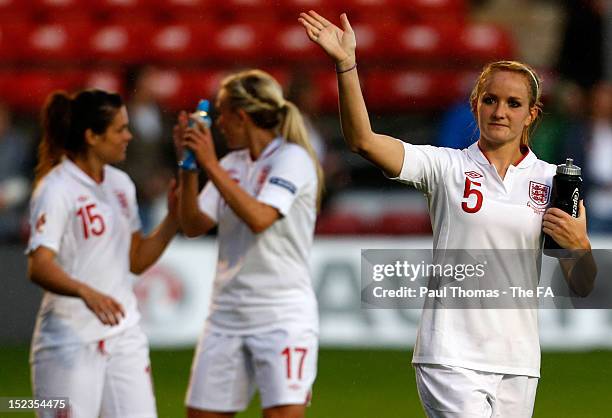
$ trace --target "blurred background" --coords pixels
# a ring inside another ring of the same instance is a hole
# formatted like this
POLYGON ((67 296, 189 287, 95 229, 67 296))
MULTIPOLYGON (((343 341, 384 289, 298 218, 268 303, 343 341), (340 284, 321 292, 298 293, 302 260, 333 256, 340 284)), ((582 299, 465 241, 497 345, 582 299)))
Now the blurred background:
MULTIPOLYGON (((288 96, 304 111, 311 137, 325 171, 327 192, 318 223, 313 258, 314 281, 321 309, 321 362, 310 417, 422 417, 409 358, 419 316, 418 311, 378 311, 360 309, 360 249, 365 248, 431 248, 431 227, 423 195, 386 179, 377 168, 345 149, 339 128, 335 72, 327 57, 308 39, 297 22, 298 12, 313 9, 337 22, 340 12, 347 12, 357 36, 359 73, 374 129, 413 143, 465 148, 479 137, 466 99, 483 64, 498 59, 521 59, 536 68, 544 82, 544 117, 531 143, 538 157, 558 165, 570 156, 582 168, 590 232, 597 247, 612 249, 612 0, 5 0, 0 0, 0 259, 5 288, 0 297, 0 396, 29 396, 28 346, 41 292, 26 280, 24 249, 27 236, 27 205, 40 132, 39 113, 47 95, 57 89, 72 91, 90 86, 120 92, 127 104, 135 139, 130 144, 127 161, 122 165, 136 183, 144 228, 149 229, 165 215, 165 192, 176 166, 170 135, 178 110, 194 108, 200 98, 214 99, 219 81, 230 71, 253 67, 268 69, 283 85, 288 96)), ((214 236, 193 240, 177 239, 159 264, 135 282, 145 325, 153 346, 153 365, 160 417, 180 417, 193 348, 207 310, 207 296, 214 272, 215 252, 214 236)), ((612 314, 608 311, 556 311, 541 313, 543 365, 535 417, 610 417, 612 409, 605 401, 612 375, 612 314)), ((226 151, 221 137, 216 136, 219 152, 226 151)), ((252 407, 244 416, 257 416, 252 407)))

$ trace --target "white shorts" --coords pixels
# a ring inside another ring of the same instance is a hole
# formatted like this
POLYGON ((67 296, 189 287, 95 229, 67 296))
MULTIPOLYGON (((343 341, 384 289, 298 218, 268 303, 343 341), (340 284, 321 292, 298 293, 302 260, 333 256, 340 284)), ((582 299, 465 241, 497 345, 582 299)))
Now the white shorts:
POLYGON ((433 364, 415 364, 416 378, 418 393, 428 418, 527 418, 532 416, 538 381, 537 377, 491 373, 452 366, 433 364))
POLYGON ((279 329, 269 332, 252 335, 229 335, 207 330, 201 339, 193 362, 189 387, 186 398, 186 406, 196 409, 219 412, 238 412, 247 408, 257 387, 259 391, 263 409, 281 405, 306 404, 310 401, 311 388, 316 376, 318 344, 317 334, 311 330, 295 330, 279 329))
MULTIPOLYGON (((33 354, 32 367, 33 393, 35 398, 50 398, 67 397, 70 405, 69 418, 115 417, 120 418, 153 418, 157 417, 152 381, 147 338, 137 325, 109 338, 84 345, 61 346, 39 350, 33 354)), ((56 417, 55 412, 41 410, 38 417, 43 418, 56 417)))

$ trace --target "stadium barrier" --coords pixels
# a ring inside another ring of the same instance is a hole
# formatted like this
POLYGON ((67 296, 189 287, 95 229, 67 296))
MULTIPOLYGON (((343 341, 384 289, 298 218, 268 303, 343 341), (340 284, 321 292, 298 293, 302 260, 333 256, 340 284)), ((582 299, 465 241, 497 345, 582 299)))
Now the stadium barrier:
MULTIPOLYGON (((431 237, 416 238, 390 237, 356 239, 355 237, 331 238, 316 238, 312 253, 313 284, 319 303, 321 345, 326 347, 385 348, 412 348, 420 316, 420 309, 363 309, 361 301, 361 249, 431 249, 431 237)), ((142 323, 153 347, 192 347, 200 334, 208 310, 211 287, 216 265, 216 243, 214 239, 175 239, 159 262, 142 276, 133 280, 143 318, 142 323)), ((21 247, 0 247, 0 263, 4 268, 5 289, 0 294, 0 344, 28 343, 41 296, 41 290, 26 279, 26 261, 21 247)), ((541 347, 546 350, 582 350, 612 346, 612 311, 604 309, 592 310, 567 310, 545 309, 540 311, 540 325, 541 347)), ((593 238, 593 248, 612 248, 612 236, 593 238)))

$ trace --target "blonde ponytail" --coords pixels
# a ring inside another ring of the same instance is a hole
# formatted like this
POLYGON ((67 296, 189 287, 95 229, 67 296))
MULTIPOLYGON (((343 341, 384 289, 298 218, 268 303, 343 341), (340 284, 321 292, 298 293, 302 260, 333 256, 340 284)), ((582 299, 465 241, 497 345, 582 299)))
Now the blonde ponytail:
POLYGON ((281 124, 281 134, 288 142, 296 144, 304 148, 312 160, 315 166, 318 181, 317 200, 317 209, 319 211, 324 190, 324 174, 313 147, 309 140, 303 118, 298 108, 291 102, 285 99, 285 114, 281 124))

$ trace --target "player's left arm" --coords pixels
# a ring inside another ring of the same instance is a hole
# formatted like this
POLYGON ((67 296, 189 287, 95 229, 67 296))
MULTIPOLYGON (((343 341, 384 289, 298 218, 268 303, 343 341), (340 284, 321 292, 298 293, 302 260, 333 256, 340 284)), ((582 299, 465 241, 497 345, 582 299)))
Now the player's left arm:
POLYGON ((210 180, 215 186, 224 200, 237 216, 241 218, 253 233, 260 233, 264 231, 282 216, 276 208, 257 200, 236 183, 222 166, 217 157, 212 136, 209 129, 198 122, 196 127, 187 129, 184 139, 184 145, 193 151, 200 166, 204 168, 210 180))
POLYGON ((276 208, 259 201, 248 193, 236 183, 224 169, 218 164, 209 164, 206 169, 209 179, 214 183, 224 200, 239 218, 240 217, 251 230, 255 234, 263 232, 282 216, 276 208))
POLYGON ((551 236, 562 248, 571 250, 572 258, 558 260, 571 290, 582 297, 588 296, 593 289, 595 278, 597 274, 597 267, 592 253, 590 241, 587 234, 586 211, 582 199, 579 203, 579 217, 575 218, 558 208, 549 208, 543 218, 543 232, 551 236))
POLYGON ((135 274, 141 274, 157 261, 169 243, 178 231, 179 225, 177 213, 178 202, 176 181, 173 179, 170 185, 168 196, 168 213, 162 222, 146 237, 139 231, 134 232, 132 235, 130 251, 130 271, 135 274))

